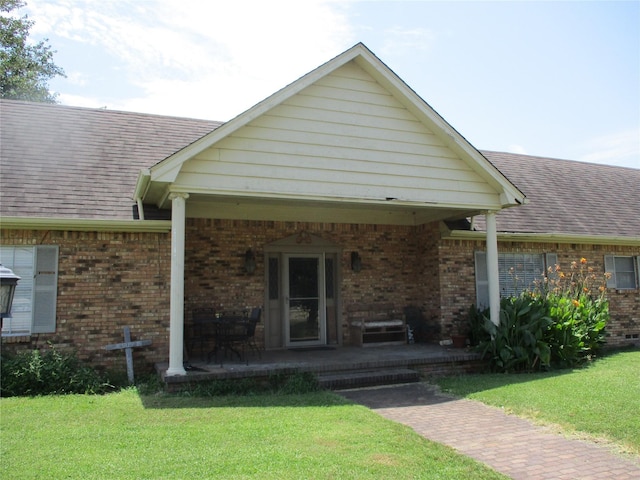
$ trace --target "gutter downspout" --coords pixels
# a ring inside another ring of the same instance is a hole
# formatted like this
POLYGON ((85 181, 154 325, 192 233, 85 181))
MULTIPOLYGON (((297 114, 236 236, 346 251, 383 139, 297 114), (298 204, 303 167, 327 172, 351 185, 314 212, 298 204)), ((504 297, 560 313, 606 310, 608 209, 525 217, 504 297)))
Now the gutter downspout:
POLYGON ((133 197, 137 204, 139 220, 145 220, 144 209, 142 200, 146 194, 151 180, 151 175, 150 170, 146 169, 142 169, 139 173, 135 188, 133 197))
POLYGON ((138 210, 139 220, 145 220, 143 202, 142 204, 142 200, 140 197, 136 197, 135 200, 137 204, 138 210))

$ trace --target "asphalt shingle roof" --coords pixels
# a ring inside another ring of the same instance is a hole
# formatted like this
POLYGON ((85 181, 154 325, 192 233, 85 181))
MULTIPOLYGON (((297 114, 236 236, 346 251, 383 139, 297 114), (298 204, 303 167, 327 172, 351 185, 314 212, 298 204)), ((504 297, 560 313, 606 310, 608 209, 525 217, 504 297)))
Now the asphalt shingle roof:
MULTIPOLYGON (((4 100, 0 100, 0 215, 8 217, 85 218, 119 220, 132 219, 133 194, 139 171, 154 165, 218 127, 221 122, 126 112, 4 100)), ((571 234, 640 237, 640 169, 633 169, 515 154, 485 151, 483 155, 527 196, 530 204, 505 210, 497 216, 499 232, 571 234)), ((478 217, 477 228, 484 229, 483 217, 478 217)))
MULTIPOLYGON (((513 183, 523 191, 527 197, 529 204, 501 211, 497 216, 497 227, 500 232, 535 233, 551 233, 577 235, 620 236, 640 237, 640 169, 626 168, 581 162, 515 154, 483 151, 483 155, 513 183)), ((483 218, 479 216, 478 228, 484 230, 483 218)))
POLYGON ((0 100, 0 215, 14 217, 46 217, 125 220, 133 218, 133 195, 139 171, 150 167, 218 127, 222 123, 209 121, 97 109, 92 109, 37 103, 0 100))

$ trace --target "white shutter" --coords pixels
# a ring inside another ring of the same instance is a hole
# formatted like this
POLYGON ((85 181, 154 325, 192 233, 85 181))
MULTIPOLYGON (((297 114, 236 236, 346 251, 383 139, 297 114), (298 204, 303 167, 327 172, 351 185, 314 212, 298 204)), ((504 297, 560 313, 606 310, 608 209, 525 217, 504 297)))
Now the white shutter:
POLYGON ((605 255, 604 259, 605 263, 605 273, 610 273, 611 277, 607 281, 607 288, 616 288, 615 265, 614 256, 610 255, 605 255))
POLYGON ((555 266, 558 265, 558 257, 556 253, 545 253, 545 274, 549 281, 554 281, 558 279, 558 275, 555 270, 555 266))
POLYGON ((31 330, 32 318, 33 290, 34 252, 34 248, 29 246, 0 246, 0 263, 9 268, 20 277, 15 292, 10 316, 4 319, 2 323, 2 335, 12 335, 29 334, 31 330))
POLYGON ((57 285, 58 269, 58 246, 36 246, 36 266, 34 274, 35 282, 35 289, 33 315, 32 333, 55 333, 56 319, 57 285))
POLYGON ((475 271, 477 308, 482 309, 489 307, 489 292, 487 264, 485 252, 477 251, 475 253, 475 271))

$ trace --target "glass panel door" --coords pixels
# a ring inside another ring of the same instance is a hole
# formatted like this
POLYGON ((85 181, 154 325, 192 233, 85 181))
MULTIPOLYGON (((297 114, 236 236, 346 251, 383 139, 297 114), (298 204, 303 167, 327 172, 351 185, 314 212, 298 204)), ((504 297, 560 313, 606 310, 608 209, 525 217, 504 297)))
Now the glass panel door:
POLYGON ((284 276, 285 288, 285 323, 287 346, 321 345, 326 343, 324 271, 323 255, 287 255, 284 262, 287 270, 284 276))

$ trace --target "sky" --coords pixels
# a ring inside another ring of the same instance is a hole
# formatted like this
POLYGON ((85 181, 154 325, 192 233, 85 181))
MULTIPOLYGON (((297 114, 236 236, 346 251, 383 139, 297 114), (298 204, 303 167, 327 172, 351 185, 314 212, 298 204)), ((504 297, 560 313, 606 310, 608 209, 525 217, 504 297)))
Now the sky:
POLYGON ((17 12, 34 20, 30 40, 47 40, 55 52, 54 61, 68 76, 48 82, 63 105, 101 108, 227 121, 361 41, 477 149, 509 152, 640 168, 640 1, 448 1, 208 0, 26 0, 28 5, 17 12))

